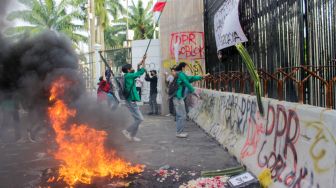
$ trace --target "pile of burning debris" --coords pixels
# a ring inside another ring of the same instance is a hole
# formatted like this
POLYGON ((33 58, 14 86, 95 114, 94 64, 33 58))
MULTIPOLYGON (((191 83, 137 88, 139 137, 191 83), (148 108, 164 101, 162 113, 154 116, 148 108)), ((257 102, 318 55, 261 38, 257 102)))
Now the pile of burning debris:
MULTIPOLYGON (((136 176, 139 176, 139 174, 135 175, 131 175, 126 178, 112 178, 108 176, 106 177, 94 177, 89 184, 80 182, 78 182, 70 187, 81 188, 113 188, 124 187, 128 187, 131 185, 132 179, 136 179, 136 176)), ((60 176, 58 168, 48 168, 42 172, 41 181, 39 185, 37 186, 40 188, 62 188, 69 187, 69 184, 60 176)))
MULTIPOLYGON (((147 169, 140 173, 130 175, 125 178, 97 177, 92 179, 91 184, 77 183, 71 187, 78 188, 112 188, 127 187, 131 188, 166 187, 193 188, 259 188, 260 186, 258 180, 251 174, 244 171, 243 167, 240 166, 222 170, 208 171, 199 173, 188 169, 177 169, 165 166, 157 170, 147 169)), ((68 187, 68 184, 63 179, 54 177, 60 177, 57 169, 48 169, 43 172, 39 188, 51 188, 68 187)))
POLYGON ((106 140, 107 134, 105 131, 99 131, 84 124, 69 123, 69 119, 70 119, 76 116, 76 109, 70 109, 63 98, 64 94, 72 84, 73 81, 68 79, 64 76, 58 77, 60 78, 55 79, 51 86, 49 99, 50 103, 50 107, 48 109, 48 114, 52 127, 56 134, 55 139, 58 148, 52 153, 54 158, 62 162, 60 169, 48 169, 43 173, 41 187, 64 187, 68 186, 73 187, 102 187, 97 185, 119 183, 118 178, 125 178, 132 174, 137 174, 142 172, 144 168, 144 165, 132 165, 116 155, 115 151, 107 151, 104 146, 106 140))
MULTIPOLYGON (((200 175, 200 174, 186 169, 182 170, 178 169, 174 169, 158 169, 157 170, 151 169, 145 169, 143 172, 129 175, 129 176, 122 178, 112 178, 108 176, 106 177, 98 177, 92 178, 91 183, 88 184, 79 182, 71 186, 77 188, 111 188, 124 187, 137 188, 160 187, 178 187, 185 182, 193 179, 200 175)), ((38 186, 41 188, 54 188, 67 187, 69 186, 65 180, 59 175, 59 168, 50 168, 42 171, 41 181, 38 186)))

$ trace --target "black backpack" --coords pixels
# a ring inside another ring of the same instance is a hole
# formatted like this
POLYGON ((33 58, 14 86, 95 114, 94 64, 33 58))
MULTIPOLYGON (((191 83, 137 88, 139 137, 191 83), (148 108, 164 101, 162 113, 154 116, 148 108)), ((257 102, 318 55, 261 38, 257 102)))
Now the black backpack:
MULTIPOLYGON (((118 86, 118 94, 121 100, 128 100, 126 99, 130 96, 130 92, 126 91, 125 86, 125 80, 124 76, 119 76, 121 77, 118 77, 115 79, 118 86)), ((131 88, 132 90, 132 87, 131 88)))
POLYGON ((168 94, 169 98, 171 98, 175 97, 176 94, 179 86, 177 82, 178 78, 179 77, 175 77, 173 81, 169 84, 168 89, 168 94))

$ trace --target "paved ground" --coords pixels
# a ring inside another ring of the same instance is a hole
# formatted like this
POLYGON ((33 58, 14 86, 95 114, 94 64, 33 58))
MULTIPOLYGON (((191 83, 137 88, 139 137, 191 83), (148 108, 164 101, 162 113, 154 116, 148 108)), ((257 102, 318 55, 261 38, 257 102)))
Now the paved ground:
MULTIPOLYGON (((172 117, 160 116, 145 116, 145 121, 141 126, 138 135, 143 141, 138 143, 128 141, 122 137, 117 137, 109 136, 107 145, 110 147, 117 147, 119 155, 133 162, 146 165, 146 171, 142 182, 132 187, 177 187, 182 181, 186 181, 192 177, 181 178, 180 182, 157 182, 157 176, 150 177, 152 172, 160 167, 167 165, 174 170, 178 169, 185 172, 195 172, 198 174, 202 170, 211 170, 220 169, 237 165, 237 163, 223 148, 219 146, 217 142, 204 133, 201 129, 191 122, 189 122, 185 130, 191 135, 186 139, 180 139, 175 137, 175 125, 172 117)), ((36 143, 26 143, 18 144, 9 142, 0 144, 0 187, 9 188, 16 188, 35 187, 40 180, 41 172, 48 168, 57 167, 58 162, 54 160, 47 154, 51 145, 51 141, 45 141, 36 143)), ((121 131, 107 126, 105 131, 110 132, 121 131)))

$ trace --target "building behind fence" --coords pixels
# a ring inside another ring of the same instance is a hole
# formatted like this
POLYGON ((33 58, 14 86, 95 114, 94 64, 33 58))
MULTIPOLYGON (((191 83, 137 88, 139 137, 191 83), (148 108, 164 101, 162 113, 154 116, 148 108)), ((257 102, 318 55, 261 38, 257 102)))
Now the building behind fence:
MULTIPOLYGON (((276 98, 276 99, 302 103, 331 108, 336 108, 336 93, 335 89, 336 73, 336 0, 241 0, 239 7, 240 20, 243 29, 249 40, 245 45, 249 52, 259 72, 261 79, 265 97, 276 98)), ((248 75, 237 50, 233 47, 222 50, 224 57, 223 63, 218 61, 217 54, 217 49, 215 44, 214 25, 214 16, 216 12, 226 0, 204 0, 204 5, 205 9, 204 13, 206 70, 214 75, 208 80, 205 86, 212 89, 253 94, 253 83, 248 75)))

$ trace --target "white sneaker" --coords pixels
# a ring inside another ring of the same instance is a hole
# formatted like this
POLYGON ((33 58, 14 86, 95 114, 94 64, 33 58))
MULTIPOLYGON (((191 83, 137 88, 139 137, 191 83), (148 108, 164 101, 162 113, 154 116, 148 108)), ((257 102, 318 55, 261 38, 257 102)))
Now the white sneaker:
POLYGON ((182 133, 184 132, 180 133, 176 133, 176 137, 181 138, 187 138, 188 137, 188 133, 182 133))
POLYGON ((142 140, 140 138, 136 137, 132 137, 132 140, 135 142, 140 142, 142 140))
POLYGON ((127 139, 131 141, 132 141, 132 138, 130 134, 127 130, 123 130, 122 132, 127 139))
POLYGON ((165 116, 168 117, 172 116, 170 113, 165 116))

